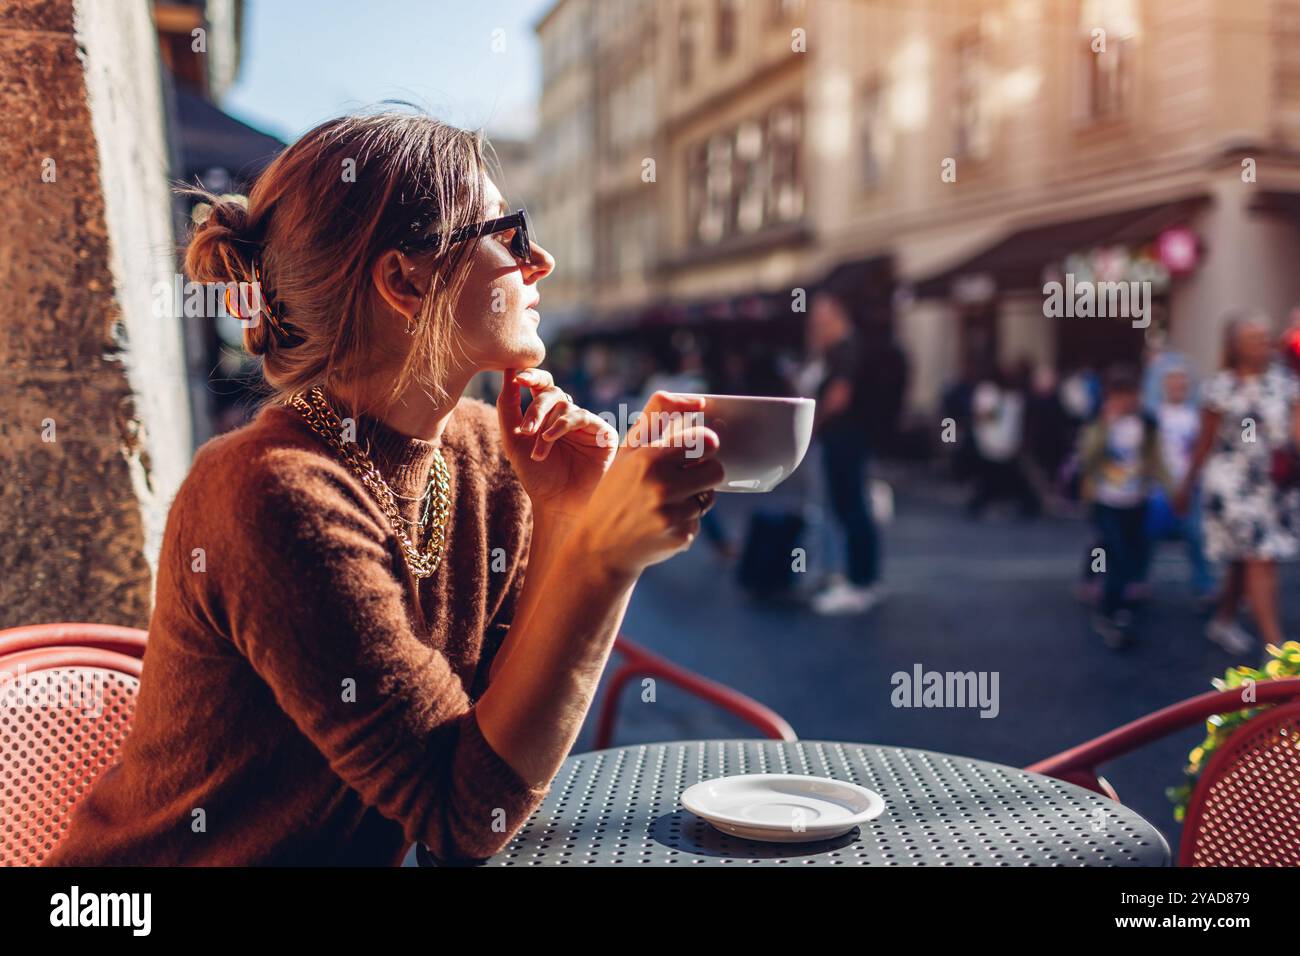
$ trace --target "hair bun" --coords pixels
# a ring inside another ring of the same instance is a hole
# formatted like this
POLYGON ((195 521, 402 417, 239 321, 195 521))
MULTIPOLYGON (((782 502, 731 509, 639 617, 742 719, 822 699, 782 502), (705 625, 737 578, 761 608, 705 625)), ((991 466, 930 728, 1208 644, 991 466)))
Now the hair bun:
MULTIPOLYGON (((185 253, 185 271, 192 279, 204 283, 250 283, 255 281, 255 261, 260 252, 260 243, 244 197, 230 194, 218 196, 199 189, 185 191, 200 200, 193 213, 195 226, 185 253)), ((244 326, 244 346, 253 355, 264 355, 272 345, 271 329, 265 320, 244 326)))
POLYGON ((246 197, 232 194, 217 196, 204 203, 208 211, 197 220, 203 225, 210 228, 222 228, 233 234, 244 234, 248 231, 249 219, 246 197))
POLYGON ((252 261, 257 251, 257 243, 253 240, 249 215, 244 197, 231 195, 217 196, 201 191, 194 192, 202 201, 194 210, 195 227, 186 251, 185 263, 186 273, 199 282, 245 282, 250 280, 252 261))

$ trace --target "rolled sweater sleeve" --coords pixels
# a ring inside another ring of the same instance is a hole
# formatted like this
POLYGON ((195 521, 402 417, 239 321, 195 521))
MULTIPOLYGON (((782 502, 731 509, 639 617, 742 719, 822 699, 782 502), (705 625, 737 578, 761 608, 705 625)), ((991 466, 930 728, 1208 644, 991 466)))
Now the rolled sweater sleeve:
POLYGON ((272 691, 280 707, 323 754, 332 769, 371 806, 402 826, 406 839, 421 843, 442 860, 482 859, 504 847, 546 796, 550 785, 531 786, 487 743, 461 680, 443 654, 416 637, 407 614, 408 590, 392 571, 394 554, 379 511, 338 466, 310 455, 277 452, 242 478, 229 536, 217 561, 210 562, 212 597, 234 644, 272 691))

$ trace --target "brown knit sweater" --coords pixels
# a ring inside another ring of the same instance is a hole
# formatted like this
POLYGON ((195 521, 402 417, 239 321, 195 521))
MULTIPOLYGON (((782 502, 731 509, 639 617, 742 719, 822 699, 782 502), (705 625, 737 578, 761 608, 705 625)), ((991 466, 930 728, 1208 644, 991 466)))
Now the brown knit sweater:
MULTIPOLYGON (((483 738, 473 709, 511 618, 524 573, 532 523, 527 499, 503 453, 495 409, 479 400, 462 399, 449 419, 441 445, 451 473, 452 508, 443 565, 422 582, 408 573, 394 532, 373 497, 291 407, 268 405, 249 424, 203 445, 172 505, 166 527, 137 711, 120 759, 76 806, 68 831, 47 860, 47 865, 397 865, 415 840, 446 861, 487 857, 506 845, 550 790, 530 787, 483 738)), ((421 494, 435 447, 362 416, 356 435, 399 495, 421 494)), ((403 503, 406 517, 416 518, 414 501, 403 503)))

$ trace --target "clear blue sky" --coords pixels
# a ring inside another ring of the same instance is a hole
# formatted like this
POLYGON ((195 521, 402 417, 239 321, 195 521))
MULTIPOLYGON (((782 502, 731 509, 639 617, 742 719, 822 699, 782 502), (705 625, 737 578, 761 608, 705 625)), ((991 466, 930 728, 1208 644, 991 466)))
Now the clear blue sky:
POLYGON ((221 104, 229 113, 287 141, 324 119, 392 97, 418 103, 447 121, 500 134, 529 135, 535 126, 534 111, 540 84, 540 67, 534 26, 553 0, 247 0, 242 63, 238 82, 221 104), (494 30, 501 29, 506 52, 493 53, 494 30))

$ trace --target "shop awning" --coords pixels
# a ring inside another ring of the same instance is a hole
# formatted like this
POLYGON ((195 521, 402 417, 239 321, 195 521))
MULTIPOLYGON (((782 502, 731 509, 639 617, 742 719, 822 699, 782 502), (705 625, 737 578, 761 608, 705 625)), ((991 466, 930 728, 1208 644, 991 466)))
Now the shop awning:
POLYGON ((190 183, 215 168, 224 169, 237 185, 256 177, 286 145, 281 141, 234 118, 200 96, 178 87, 175 92, 179 147, 183 178, 190 183))
POLYGON ((1250 210, 1276 213, 1300 220, 1300 192, 1293 192, 1269 190, 1260 192, 1250 204, 1250 210))
POLYGON ((1185 223, 1210 200, 1208 193, 1179 200, 1085 218, 1017 230, 968 259, 915 283, 913 289, 917 298, 947 297, 955 280, 964 275, 989 275, 999 289, 1017 289, 1036 288, 1041 284, 1044 267, 1070 254, 1105 245, 1133 245, 1151 241, 1165 229, 1185 223))

